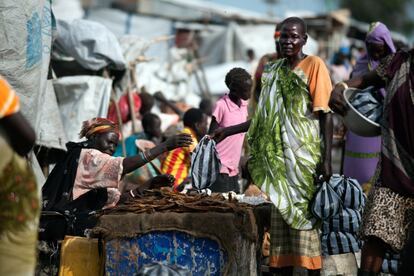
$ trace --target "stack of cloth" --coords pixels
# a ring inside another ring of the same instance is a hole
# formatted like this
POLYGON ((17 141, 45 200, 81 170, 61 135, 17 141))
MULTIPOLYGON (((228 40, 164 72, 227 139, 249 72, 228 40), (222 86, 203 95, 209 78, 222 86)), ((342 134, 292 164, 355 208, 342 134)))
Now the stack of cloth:
POLYGON ((358 252, 362 245, 357 236, 361 222, 361 215, 365 202, 365 196, 357 180, 337 175, 333 175, 328 183, 324 181, 318 192, 312 205, 312 211, 315 216, 322 220, 321 246, 323 255, 333 255, 358 252))
POLYGON ((376 90, 371 87, 355 92, 349 100, 349 101, 355 109, 365 117, 374 122, 379 123, 382 116, 383 110, 383 97, 378 90, 376 90))

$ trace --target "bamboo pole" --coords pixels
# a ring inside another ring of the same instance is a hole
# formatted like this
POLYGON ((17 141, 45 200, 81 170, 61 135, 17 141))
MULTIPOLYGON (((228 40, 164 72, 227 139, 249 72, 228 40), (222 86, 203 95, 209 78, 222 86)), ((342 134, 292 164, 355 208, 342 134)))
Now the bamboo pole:
MULTIPOLYGON (((115 97, 115 93, 113 89, 111 95, 111 102, 113 103, 115 107, 117 120, 118 122, 119 130, 122 131, 123 125, 121 115, 121 113, 115 97)), ((126 157, 126 151, 125 138, 127 137, 122 137, 121 144, 122 149, 122 153, 123 157, 126 157)))

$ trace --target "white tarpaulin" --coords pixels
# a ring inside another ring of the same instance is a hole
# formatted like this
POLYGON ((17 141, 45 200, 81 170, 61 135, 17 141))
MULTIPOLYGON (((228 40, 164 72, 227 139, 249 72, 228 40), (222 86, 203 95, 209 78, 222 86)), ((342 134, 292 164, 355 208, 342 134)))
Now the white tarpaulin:
MULTIPOLYGON (((166 19, 127 13, 114 9, 99 9, 97 10, 92 10, 88 13, 86 18, 100 23, 107 27, 110 30, 118 37, 122 37, 124 35, 133 35, 139 38, 149 41, 159 37, 164 37, 173 34, 172 21, 166 19)), ((158 62, 163 61, 167 58, 168 50, 170 42, 166 41, 164 42, 156 43, 151 46, 146 53, 146 56, 150 58, 155 58, 158 62)))
POLYGON ((0 64, 0 72, 16 91, 20 98, 21 102, 21 110, 36 131, 40 126, 39 111, 44 100, 44 94, 50 58, 53 22, 50 5, 50 1, 46 0, 2 0, 0 6, 0 51, 1 55, 0 64))
POLYGON ((36 142, 39 145, 51 148, 66 150, 66 146, 65 145, 67 141, 66 134, 63 125, 59 108, 55 94, 52 80, 48 80, 46 84, 45 94, 41 96, 44 100, 41 106, 39 114, 39 122, 40 120, 39 128, 36 130, 38 138, 36 142))
POLYGON ((41 199, 41 189, 46 179, 44 174, 43 173, 39 163, 33 151, 31 151, 28 156, 28 158, 29 162, 34 174, 36 179, 39 196, 41 199))
POLYGON ((52 3, 53 12, 56 18, 56 19, 70 21, 76 19, 82 19, 85 13, 82 7, 81 1, 79 0, 53 0, 52 3))
MULTIPOLYGON (((201 39, 199 53, 206 66, 244 60, 247 60, 247 50, 250 49, 254 50, 257 59, 266 54, 275 52, 275 43, 273 37, 275 29, 275 24, 269 24, 239 25, 235 23, 231 23, 227 26, 209 26, 199 29, 201 39)), ((308 36, 308 40, 304 48, 304 53, 315 56, 318 52, 318 43, 312 38, 308 36)), ((180 23, 180 27, 185 27, 186 23, 180 23)), ((189 28, 194 24, 188 24, 189 28)))
POLYGON ((53 84, 59 106, 64 127, 68 141, 80 141, 78 135, 80 131, 83 121, 96 117, 106 117, 108 109, 112 87, 112 80, 94 76, 72 76, 70 77, 65 77, 53 80, 53 84))
MULTIPOLYGON (((206 77, 209 84, 210 91, 212 95, 221 95, 228 92, 228 89, 225 83, 225 77, 228 72, 233 68, 238 67, 242 68, 248 71, 250 64, 246 62, 241 61, 237 62, 232 62, 220 64, 221 65, 210 66, 205 69, 206 77)), ((193 78, 193 87, 196 93, 200 93, 197 84, 193 78)))

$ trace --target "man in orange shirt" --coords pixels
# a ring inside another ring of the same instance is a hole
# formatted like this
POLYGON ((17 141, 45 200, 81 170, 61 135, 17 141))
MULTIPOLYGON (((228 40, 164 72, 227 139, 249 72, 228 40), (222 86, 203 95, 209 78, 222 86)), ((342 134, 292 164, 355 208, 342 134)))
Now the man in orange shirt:
POLYGON ((192 108, 185 113, 183 117, 184 129, 181 133, 191 134, 193 141, 192 145, 188 147, 179 148, 169 152, 168 155, 164 161, 162 167, 162 173, 173 175, 175 178, 174 186, 174 190, 177 191, 178 186, 182 183, 188 179, 191 162, 191 154, 198 142, 207 132, 207 117, 200 109, 192 108))

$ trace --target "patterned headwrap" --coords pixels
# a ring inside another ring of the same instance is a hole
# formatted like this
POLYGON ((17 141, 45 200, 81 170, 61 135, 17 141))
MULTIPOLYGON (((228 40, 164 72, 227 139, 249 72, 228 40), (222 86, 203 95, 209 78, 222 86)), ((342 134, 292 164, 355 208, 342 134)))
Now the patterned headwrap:
POLYGON ((278 41, 280 39, 281 33, 280 31, 275 31, 274 34, 274 40, 278 41))
POLYGON ((84 137, 88 139, 94 134, 112 132, 117 133, 119 136, 119 130, 117 124, 105 118, 94 118, 83 122, 82 128, 79 134, 79 138, 83 138, 84 137))
MULTIPOLYGON (((378 43, 385 44, 389 49, 391 53, 395 53, 396 51, 390 32, 387 27, 383 23, 379 22, 373 22, 370 26, 365 42, 368 43, 378 43)), ((374 61, 370 55, 367 52, 365 55, 359 58, 352 74, 354 76, 360 76, 365 74, 369 71, 376 69, 380 62, 381 61, 374 61)))

